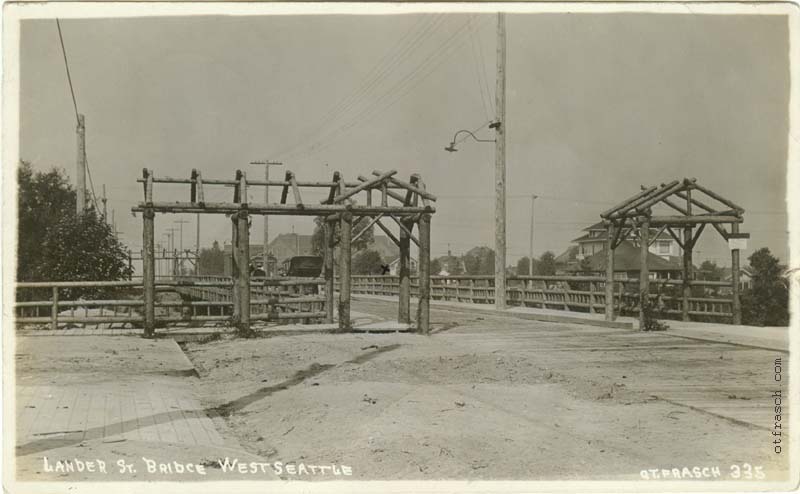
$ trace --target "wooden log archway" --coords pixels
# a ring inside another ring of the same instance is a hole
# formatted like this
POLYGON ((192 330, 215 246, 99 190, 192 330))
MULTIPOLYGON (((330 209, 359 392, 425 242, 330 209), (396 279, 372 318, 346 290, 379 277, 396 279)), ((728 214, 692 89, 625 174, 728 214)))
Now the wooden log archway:
POLYGON ((749 238, 749 234, 739 232, 745 210, 724 197, 697 183, 696 179, 685 178, 656 186, 642 187, 640 192, 602 213, 601 217, 606 227, 606 256, 605 319, 610 321, 616 318, 614 299, 615 248, 631 233, 638 231, 641 252, 640 261, 639 320, 643 329, 643 307, 649 295, 649 275, 647 262, 650 244, 662 233, 668 233, 682 249, 682 320, 689 321, 691 316, 691 282, 693 278, 693 249, 707 225, 711 225, 729 244, 731 252, 732 276, 731 288, 733 294, 731 319, 734 324, 741 324, 741 312, 739 278, 740 239, 749 238), (680 214, 667 214, 653 215, 654 206, 665 207, 680 214), (702 200, 693 195, 693 191, 706 196, 702 200), (703 201, 709 199, 715 205, 710 205, 703 201), (730 224, 730 233, 726 228, 730 224))
POLYGON ((430 226, 436 197, 427 190, 419 175, 412 175, 408 182, 396 178, 397 171, 372 171, 373 178, 359 176, 357 182, 346 182, 337 171, 330 182, 300 182, 290 170, 282 181, 247 180, 244 172, 237 170, 234 180, 205 180, 199 171, 193 170, 189 178, 156 178, 151 170, 144 169, 142 178, 138 180, 144 186, 144 200, 131 210, 143 213, 143 272, 145 337, 153 337, 155 333, 155 278, 154 219, 157 214, 195 213, 200 214, 223 214, 229 216, 232 224, 233 324, 241 331, 250 332, 249 218, 253 215, 278 215, 324 217, 323 277, 326 294, 326 322, 334 322, 334 248, 336 244, 336 227, 340 229, 338 324, 340 331, 351 330, 350 320, 352 223, 363 217, 370 218, 368 229, 377 224, 400 248, 400 298, 398 312, 398 322, 410 323, 410 242, 419 246, 419 291, 417 317, 417 332, 429 334, 430 272, 430 226), (159 202, 154 199, 153 186, 158 183, 190 185, 188 202, 159 202), (247 203, 248 187, 281 187, 280 203, 247 203), (210 186, 233 186, 232 202, 205 202, 204 188, 210 186), (329 196, 318 204, 303 202, 303 190, 308 188, 329 188, 329 196), (396 237, 382 221, 390 217, 400 228, 396 237), (373 193, 380 194, 380 205, 373 204, 373 193), (356 202, 356 196, 366 194, 364 204, 356 202), (413 231, 416 224, 419 238, 414 237, 413 231))

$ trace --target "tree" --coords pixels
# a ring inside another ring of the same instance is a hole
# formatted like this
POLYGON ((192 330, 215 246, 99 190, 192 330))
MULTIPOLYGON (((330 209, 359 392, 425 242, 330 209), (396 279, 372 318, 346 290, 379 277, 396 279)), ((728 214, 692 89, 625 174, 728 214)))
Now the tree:
MULTIPOLYGON (((312 249, 315 255, 322 256, 324 252, 324 223, 325 221, 323 217, 315 217, 315 227, 312 236, 312 249)), ((354 253, 365 249, 374 242, 374 227, 371 227, 355 241, 351 242, 351 248, 354 253)), ((366 217, 362 217, 352 223, 351 232, 353 238, 368 225, 370 218, 366 217)), ((332 222, 336 225, 335 240, 337 248, 341 239, 341 230, 338 225, 338 222, 332 222)))
POLYGON ((368 275, 381 274, 383 261, 380 254, 376 251, 372 250, 364 250, 355 254, 352 261, 352 273, 358 275, 368 275))
POLYGON ((18 236, 17 277, 18 281, 32 281, 37 279, 35 273, 40 257, 40 246, 50 227, 63 215, 75 213, 76 196, 62 170, 53 169, 45 173, 40 172, 34 173, 29 162, 21 161, 18 173, 19 192, 18 201, 18 236))
POLYGON ((430 271, 431 275, 438 275, 442 270, 442 265, 439 259, 435 258, 431 260, 430 265, 430 271))
POLYGON ((516 266, 516 276, 526 276, 530 274, 530 260, 527 256, 519 259, 516 266))
POLYGON ((199 262, 200 273, 204 275, 224 275, 224 251, 220 247, 218 241, 215 240, 211 249, 201 249, 198 263, 199 262))
POLYGON ((712 261, 707 260, 700 264, 699 273, 701 279, 709 281, 721 281, 724 274, 723 269, 719 267, 716 263, 712 261))
MULTIPOLYGON (((78 217, 75 210, 75 193, 71 188, 62 170, 54 169, 46 173, 33 172, 29 163, 21 162, 19 173, 19 218, 18 281, 109 281, 127 279, 133 274, 128 262, 128 251, 114 234, 110 226, 91 208, 78 217)), ((94 289, 72 290, 65 289, 63 293, 67 297, 87 296, 92 297, 104 294, 105 290, 94 289)))
MULTIPOLYGON (((580 262, 579 264, 579 268, 580 272, 585 273, 590 273, 592 270, 592 264, 588 257, 584 257, 580 262)), ((555 266, 552 271, 555 272, 555 266)))
POLYGON ((494 265, 495 259, 495 254, 493 250, 487 247, 475 247, 466 253, 463 258, 467 274, 472 275, 489 275, 494 273, 495 269, 494 265))
POLYGON ((442 269, 446 270, 450 275, 460 275, 464 274, 464 270, 462 268, 462 260, 460 257, 449 254, 441 258, 440 259, 442 269))
POLYGON ((543 276, 550 276, 555 275, 556 269, 555 258, 555 254, 550 251, 545 251, 541 256, 538 263, 535 263, 536 271, 537 274, 543 276))
POLYGON ((771 254, 768 248, 761 248, 752 254, 749 259, 752 275, 751 287, 741 295, 743 323, 761 326, 787 326, 789 321, 788 302, 788 284, 782 275, 783 267, 779 264, 779 260, 771 254))

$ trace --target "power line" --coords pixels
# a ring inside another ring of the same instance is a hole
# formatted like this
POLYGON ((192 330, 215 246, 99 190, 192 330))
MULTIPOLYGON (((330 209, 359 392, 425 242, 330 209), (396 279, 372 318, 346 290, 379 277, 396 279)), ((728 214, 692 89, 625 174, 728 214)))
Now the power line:
POLYGON ((483 108, 487 119, 491 119, 491 115, 487 106, 486 99, 482 77, 482 72, 479 67, 479 61, 476 48, 476 36, 471 24, 471 20, 472 16, 470 16, 468 22, 470 24, 471 52, 475 66, 478 87, 483 108))
POLYGON ((59 19, 56 17, 56 21, 59 37, 61 47, 67 75, 70 92, 72 99, 76 120, 76 122, 79 122, 78 115, 79 114, 78 110, 72 81, 64 43, 59 19))
POLYGON ((318 135, 322 135, 326 125, 344 115, 359 104, 368 93, 385 79, 415 51, 422 41, 428 39, 443 18, 442 14, 438 14, 430 21, 426 18, 418 24, 423 26, 414 34, 413 28, 407 32, 393 48, 389 50, 373 68, 360 86, 349 95, 341 100, 322 117, 320 122, 308 132, 304 133, 303 137, 294 144, 279 151, 275 156, 281 157, 303 145, 308 140, 318 135), (414 38, 409 42, 403 46, 409 38, 414 38))
MULTIPOLYGON (((56 21, 60 44, 64 61, 69 88, 73 104, 76 121, 80 126, 79 110, 78 110, 74 88, 71 77, 68 60, 59 19, 56 17, 56 21)), ((95 210, 99 211, 97 200, 93 185, 90 169, 84 146, 84 160, 89 181, 91 195, 95 210)))
POLYGON ((356 126, 367 123, 402 100, 407 94, 435 71, 460 44, 459 39, 468 26, 465 22, 408 74, 385 92, 376 100, 347 122, 309 146, 305 147, 306 152, 292 153, 295 157, 311 156, 333 145, 338 137, 356 126), (380 106, 384 101, 396 94, 398 95, 393 99, 389 100, 387 104, 380 106))

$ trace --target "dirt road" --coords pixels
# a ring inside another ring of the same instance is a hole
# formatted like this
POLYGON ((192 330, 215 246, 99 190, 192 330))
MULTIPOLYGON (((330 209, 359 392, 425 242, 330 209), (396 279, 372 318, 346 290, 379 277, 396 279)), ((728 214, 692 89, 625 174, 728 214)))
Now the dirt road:
MULTIPOLYGON (((642 470, 656 469, 664 475, 719 471, 718 479, 729 480, 737 469, 759 467, 767 480, 784 480, 788 466, 788 444, 784 442, 783 454, 773 453, 773 362, 786 354, 740 346, 683 339, 666 335, 471 314, 433 308, 432 320, 447 329, 427 337, 408 334, 373 335, 312 335, 186 344, 184 349, 201 376, 193 381, 203 405, 220 413, 234 439, 253 455, 269 461, 343 464, 351 466, 355 479, 641 479, 642 470)), ((391 318, 397 309, 391 303, 359 301, 354 309, 391 318)))

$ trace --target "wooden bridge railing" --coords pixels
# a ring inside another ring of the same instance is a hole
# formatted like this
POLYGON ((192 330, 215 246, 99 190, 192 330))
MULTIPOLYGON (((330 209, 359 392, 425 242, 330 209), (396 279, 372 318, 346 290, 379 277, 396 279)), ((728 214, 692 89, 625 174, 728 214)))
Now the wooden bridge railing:
MULTIPOLYGON (((72 323, 84 324, 125 323, 141 326, 144 322, 141 281, 81 281, 77 282, 20 282, 16 284, 17 300, 14 305, 16 324, 49 324, 51 329, 57 329, 59 324, 72 323), (101 299, 86 299, 67 295, 74 290, 105 290, 101 299)), ((182 323, 228 322, 235 316, 231 277, 167 277, 156 280, 156 292, 175 292, 182 295, 181 300, 155 300, 156 321, 159 325, 182 323)), ((254 278, 251 282, 251 319, 266 321, 299 320, 309 321, 325 318, 325 298, 317 294, 319 285, 325 280, 313 279, 289 279, 273 280, 254 278)))
MULTIPOLYGON (((518 276, 507 278, 506 298, 508 305, 594 313, 603 313, 605 309, 605 278, 581 276, 518 276)), ((495 289, 493 276, 435 276, 431 277, 431 299, 436 300, 480 304, 494 304, 495 289)), ((704 294, 689 298, 690 308, 689 315, 698 320, 729 321, 732 317, 732 296, 723 292, 730 289, 728 282, 692 281, 691 285, 696 292, 704 294)), ((663 317, 681 316, 682 293, 682 280, 651 280, 650 298, 657 303, 663 317)), ((399 277, 388 275, 375 276, 352 276, 352 293, 390 296, 398 296, 399 277)), ((638 280, 614 280, 614 304, 620 314, 639 314, 638 301, 639 297, 638 280)), ((411 278, 412 295, 416 295, 417 289, 416 277, 411 278)))

